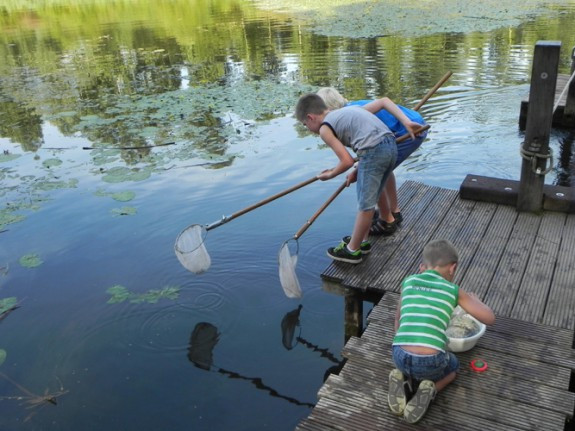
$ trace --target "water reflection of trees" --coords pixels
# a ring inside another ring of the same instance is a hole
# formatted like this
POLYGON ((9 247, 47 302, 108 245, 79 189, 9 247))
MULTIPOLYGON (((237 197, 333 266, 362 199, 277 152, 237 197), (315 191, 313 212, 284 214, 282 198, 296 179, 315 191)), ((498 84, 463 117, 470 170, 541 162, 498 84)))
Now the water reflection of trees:
MULTIPOLYGON (((17 88, 1 88, 12 106, 3 106, 2 134, 31 151, 42 141, 40 116, 45 115, 66 135, 74 133, 83 116, 96 115, 111 117, 119 96, 159 95, 185 87, 219 83, 223 93, 233 91, 233 87, 239 80, 269 78, 281 81, 286 79, 289 63, 297 69, 298 79, 317 85, 337 85, 350 99, 387 95, 398 100, 412 100, 450 68, 458 71, 464 82, 483 82, 485 67, 497 76, 491 78, 504 83, 515 83, 518 78, 509 73, 510 58, 515 62, 530 61, 518 58, 517 46, 532 46, 541 36, 537 31, 526 31, 529 26, 537 28, 537 21, 515 28, 507 28, 484 33, 457 33, 405 38, 395 36, 361 39, 330 37, 315 34, 292 24, 289 17, 255 9, 248 3, 223 0, 197 0, 191 3, 178 0, 150 8, 149 2, 95 2, 62 9, 61 4, 48 2, 33 12, 20 10, 10 1, 0 17, 0 56, 4 61, 0 68, 0 78, 9 76, 18 70, 33 74, 33 79, 17 80, 17 88), (63 112, 75 113, 64 117, 55 115, 63 112), (43 32, 33 32, 41 26, 43 32)), ((208 135, 194 144, 210 148, 217 154, 224 154, 229 144, 222 119, 206 107, 188 118, 182 119, 210 129, 208 135)), ((112 130, 81 131, 91 140, 122 146, 131 141, 140 147, 142 139, 135 134, 133 125, 117 120, 112 130)), ((547 25, 550 35, 569 27, 574 19, 572 14, 563 14, 547 25)), ((565 34, 566 46, 575 45, 575 35, 565 34)), ((175 119, 165 118, 162 126, 168 128, 175 119)), ((138 124, 142 129, 150 124, 138 124)))

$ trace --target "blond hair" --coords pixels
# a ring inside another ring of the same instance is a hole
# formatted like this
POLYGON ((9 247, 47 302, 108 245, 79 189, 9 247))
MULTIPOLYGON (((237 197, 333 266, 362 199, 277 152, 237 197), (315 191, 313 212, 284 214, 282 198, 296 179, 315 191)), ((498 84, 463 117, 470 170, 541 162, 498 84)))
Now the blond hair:
POLYGON ((458 262, 458 252, 450 241, 441 239, 442 240, 435 240, 430 242, 424 247, 423 254, 423 263, 429 268, 439 267, 458 262))
POLYGON ((347 100, 338 92, 338 90, 332 87, 324 87, 318 90, 316 94, 320 96, 324 101, 329 110, 333 110, 338 109, 343 107, 347 104, 347 100))

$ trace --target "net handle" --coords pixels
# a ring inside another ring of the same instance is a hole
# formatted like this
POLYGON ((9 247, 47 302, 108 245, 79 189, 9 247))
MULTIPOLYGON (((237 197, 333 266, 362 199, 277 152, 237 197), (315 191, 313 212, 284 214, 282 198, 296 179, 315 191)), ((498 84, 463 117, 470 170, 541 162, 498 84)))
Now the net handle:
POLYGON ((330 197, 316 212, 298 231, 293 238, 297 240, 313 223, 320 215, 331 203, 347 186, 347 181, 344 181, 339 187, 330 197))
POLYGON ((420 101, 413 109, 413 110, 418 111, 437 90, 449 79, 453 72, 449 71, 438 81, 438 82, 420 101))
POLYGON ((236 218, 262 206, 288 194, 314 182, 319 179, 316 176, 293 186, 283 191, 273 195, 259 202, 249 206, 230 215, 222 217, 222 219, 212 223, 206 226, 206 230, 210 230, 220 226, 236 218))

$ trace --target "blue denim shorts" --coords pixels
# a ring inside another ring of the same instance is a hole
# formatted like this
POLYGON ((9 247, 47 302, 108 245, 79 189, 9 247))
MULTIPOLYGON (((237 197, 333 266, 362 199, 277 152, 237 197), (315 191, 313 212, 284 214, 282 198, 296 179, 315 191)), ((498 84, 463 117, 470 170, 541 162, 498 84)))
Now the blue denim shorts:
POLYGON ((449 374, 459 369, 459 361, 455 355, 451 352, 441 352, 431 355, 420 355, 414 354, 403 349, 399 346, 392 346, 393 355, 393 359, 396 366, 405 376, 408 376, 418 381, 423 380, 429 380, 436 382, 447 376, 449 374))
POLYGON ((428 131, 424 131, 420 136, 416 136, 416 140, 408 139, 402 142, 397 143, 398 153, 396 161, 394 167, 398 166, 410 156, 415 150, 421 146, 422 142, 426 139, 428 131))
POLYGON ((374 210, 388 177, 394 168, 397 156, 397 146, 393 135, 386 135, 381 143, 371 148, 357 151, 357 155, 359 159, 357 178, 357 190, 358 210, 363 211, 374 210))

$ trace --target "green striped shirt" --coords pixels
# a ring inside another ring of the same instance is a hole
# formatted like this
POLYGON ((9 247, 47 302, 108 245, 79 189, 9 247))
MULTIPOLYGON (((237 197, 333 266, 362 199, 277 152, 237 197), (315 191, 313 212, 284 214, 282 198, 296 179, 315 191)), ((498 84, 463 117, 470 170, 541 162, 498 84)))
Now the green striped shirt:
POLYGON ((402 293, 400 307, 400 316, 399 327, 393 341, 393 345, 405 345, 429 347, 444 352, 447 341, 446 331, 453 311, 458 303, 458 286, 444 279, 437 271, 428 270, 420 274, 415 274, 408 277, 402 282, 402 293))

